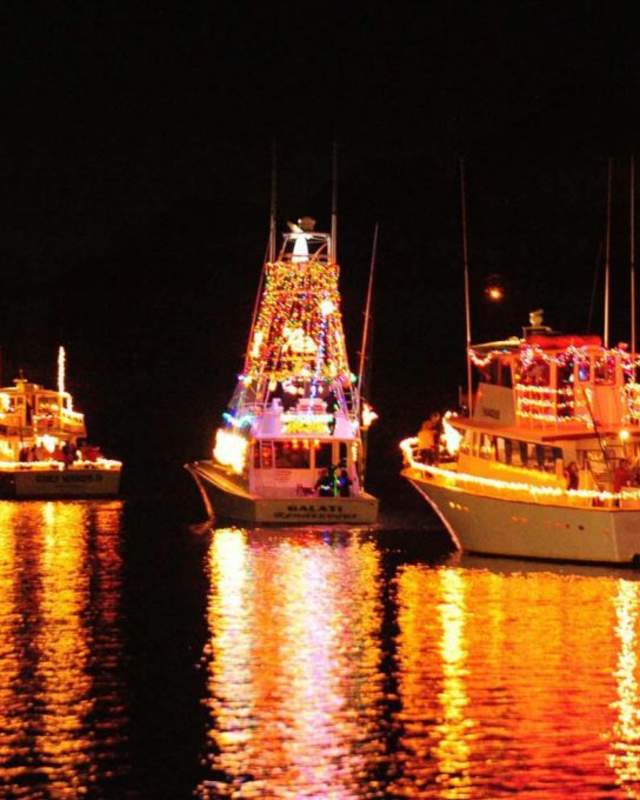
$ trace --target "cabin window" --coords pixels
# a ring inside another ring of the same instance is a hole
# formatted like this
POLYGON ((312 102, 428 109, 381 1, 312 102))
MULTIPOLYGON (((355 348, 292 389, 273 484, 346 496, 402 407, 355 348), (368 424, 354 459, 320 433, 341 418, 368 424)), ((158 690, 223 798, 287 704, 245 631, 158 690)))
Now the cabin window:
POLYGON ((339 444, 339 463, 343 463, 343 461, 346 466, 347 460, 348 450, 346 442, 341 441, 339 444))
POLYGON ((490 459, 495 457, 496 451, 496 437, 482 433, 480 439, 480 450, 479 454, 481 458, 490 459))
POLYGON ((548 386, 550 381, 550 369, 549 364, 543 361, 534 360, 532 363, 525 365, 521 363, 520 367, 519 382, 525 385, 538 386, 548 386))
POLYGON ((273 457, 272 442, 268 441, 264 441, 260 443, 260 449, 261 467, 264 469, 273 469, 273 457))
POLYGON ((316 448, 315 453, 315 464, 316 468, 325 468, 331 465, 332 461, 332 447, 331 443, 323 443, 316 448))
POLYGON ((310 465, 309 450, 303 446, 302 442, 294 441, 274 442, 275 458, 275 464, 276 468, 292 469, 308 469, 310 465))
POLYGON ((512 453, 513 447, 511 439, 501 437, 497 437, 496 442, 496 458, 501 462, 510 465, 512 462, 512 453))
POLYGON ((596 362, 595 367, 595 380, 596 384, 603 384, 612 385, 615 381, 615 358, 611 356, 607 356, 596 362))
POLYGON ((254 443, 253 448, 253 462, 255 470, 260 468, 260 448, 258 443, 254 443))

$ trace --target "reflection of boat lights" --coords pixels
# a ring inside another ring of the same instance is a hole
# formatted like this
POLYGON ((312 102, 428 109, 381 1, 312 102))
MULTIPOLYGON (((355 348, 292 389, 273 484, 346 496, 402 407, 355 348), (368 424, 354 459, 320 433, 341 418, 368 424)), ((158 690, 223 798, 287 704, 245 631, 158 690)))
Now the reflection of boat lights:
MULTIPOLYGON (((636 629, 637 625, 640 588, 637 583, 619 580, 615 606, 617 623, 615 631, 620 643, 616 673, 618 699, 613 705, 618 711, 617 721, 613 727, 615 739, 612 743, 612 752, 609 757, 610 766, 615 770, 619 784, 631 791, 640 782, 640 712, 638 708, 639 697, 636 676, 638 661, 636 652, 637 644, 636 629)), ((636 793, 630 793, 629 797, 637 797, 636 793)))
POLYGON ((213 452, 214 458, 221 464, 225 466, 229 466, 235 473, 239 474, 243 471, 245 464, 248 441, 244 437, 240 436, 233 432, 222 429, 218 429, 216 433, 216 440, 213 452))
POLYGON ((443 687, 439 696, 443 712, 443 720, 437 727, 442 737, 434 750, 440 762, 441 779, 450 790, 455 783, 455 795, 443 795, 460 797, 467 796, 471 783, 469 772, 470 752, 468 729, 473 725, 466 715, 466 708, 469 702, 465 684, 465 663, 466 659, 465 622, 467 613, 465 602, 465 584, 463 576, 456 570, 446 569, 439 573, 442 595, 442 601, 439 607, 442 630, 440 649, 442 657, 443 687))

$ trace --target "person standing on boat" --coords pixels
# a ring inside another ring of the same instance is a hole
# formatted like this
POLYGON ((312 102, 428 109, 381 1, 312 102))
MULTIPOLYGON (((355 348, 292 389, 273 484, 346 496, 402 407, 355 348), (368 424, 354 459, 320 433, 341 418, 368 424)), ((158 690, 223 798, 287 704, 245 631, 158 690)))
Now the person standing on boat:
POLYGON ((334 472, 333 467, 327 467, 320 476, 316 483, 316 488, 318 491, 318 496, 323 497, 329 497, 334 496, 334 472))
POLYGON ((428 464, 432 464, 436 462, 438 453, 440 436, 440 414, 434 411, 429 418, 423 422, 418 434, 418 446, 421 456, 422 461, 428 464))
POLYGON ((349 497, 351 493, 350 488, 352 484, 352 481, 349 477, 347 470, 343 468, 340 473, 338 480, 338 493, 340 497, 349 497))
POLYGON ((613 476, 613 492, 617 494, 621 491, 623 487, 627 486, 631 483, 633 476, 630 463, 628 459, 622 458, 615 470, 613 476))
POLYGON ((567 482, 567 490, 577 490, 579 487, 579 471, 576 463, 572 460, 567 466, 565 470, 565 475, 567 482))

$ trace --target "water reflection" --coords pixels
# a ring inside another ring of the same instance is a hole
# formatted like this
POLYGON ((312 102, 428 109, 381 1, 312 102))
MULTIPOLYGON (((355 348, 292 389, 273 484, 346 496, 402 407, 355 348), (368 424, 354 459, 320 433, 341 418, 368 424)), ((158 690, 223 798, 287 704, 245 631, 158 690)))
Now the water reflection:
POLYGON ((638 642, 637 630, 640 595, 640 585, 620 579, 614 600, 616 619, 615 632, 619 640, 619 649, 615 674, 617 681, 617 699, 613 705, 617 712, 617 719, 613 727, 610 762, 615 771, 618 783, 625 791, 626 796, 632 798, 640 798, 640 715, 637 674, 638 662, 637 652, 638 642))
POLYGON ((212 537, 209 559, 211 585, 208 612, 210 639, 206 654, 210 717, 209 774, 197 789, 200 797, 384 797, 378 780, 385 749, 382 712, 380 555, 374 544, 354 534, 252 534, 236 529, 218 529, 212 537))
POLYGON ((24 503, 0 502, 0 755, 0 786, 10 797, 47 798, 78 797, 88 794, 98 779, 104 784, 127 768, 121 752, 124 721, 121 678, 118 661, 122 650, 117 624, 121 566, 118 548, 121 506, 119 502, 107 503, 36 502, 24 503), (109 708, 106 724, 102 711, 109 708))
POLYGON ((638 583, 618 579, 614 574, 580 575, 538 568, 531 571, 472 569, 407 565, 401 568, 396 579, 398 626, 397 644, 399 709, 395 717, 399 745, 396 757, 399 775, 389 786, 390 796, 458 799, 510 796, 555 798, 576 797, 637 797, 640 735, 637 684, 638 583))

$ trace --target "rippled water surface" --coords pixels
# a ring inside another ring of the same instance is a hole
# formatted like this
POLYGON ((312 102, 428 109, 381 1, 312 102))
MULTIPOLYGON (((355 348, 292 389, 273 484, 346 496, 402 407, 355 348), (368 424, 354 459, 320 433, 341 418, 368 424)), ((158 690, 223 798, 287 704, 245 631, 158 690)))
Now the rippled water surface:
POLYGON ((436 798, 640 798, 640 703, 638 681, 640 586, 635 572, 461 558, 434 551, 430 530, 383 527, 377 530, 261 530, 193 528, 154 507, 118 502, 0 503, 0 798, 378 798, 413 797, 436 798))

